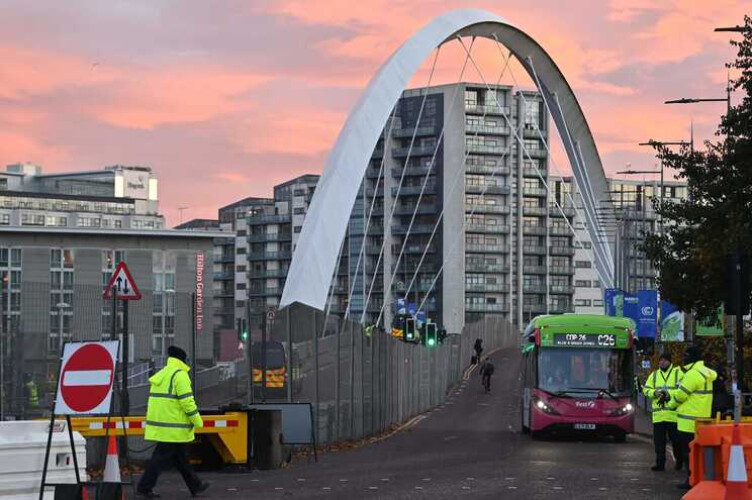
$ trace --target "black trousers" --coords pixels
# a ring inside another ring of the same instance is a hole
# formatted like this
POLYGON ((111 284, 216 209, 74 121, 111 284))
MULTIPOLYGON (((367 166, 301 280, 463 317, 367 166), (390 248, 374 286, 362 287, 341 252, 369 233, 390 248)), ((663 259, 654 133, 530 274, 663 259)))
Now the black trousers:
POLYGON ((188 488, 192 493, 196 492, 201 484, 201 481, 188 463, 185 456, 184 443, 176 443, 158 442, 151 458, 148 463, 145 471, 138 485, 138 490, 142 492, 152 491, 156 484, 160 474, 171 466, 174 466, 182 476, 188 488))
MULTIPOLYGON (((682 462, 687 466, 688 476, 689 478, 690 470, 690 464, 689 460, 690 446, 691 441, 694 439, 695 435, 694 433, 683 432, 681 431, 677 431, 677 442, 679 446, 679 451, 682 458, 682 462)), ((675 451, 676 454, 676 448, 675 451)))
POLYGON ((684 462, 677 443, 677 424, 674 422, 655 422, 653 425, 653 436, 656 458, 656 465, 660 467, 665 467, 666 459, 666 449, 667 439, 670 439, 676 460, 676 464, 683 464, 684 462))

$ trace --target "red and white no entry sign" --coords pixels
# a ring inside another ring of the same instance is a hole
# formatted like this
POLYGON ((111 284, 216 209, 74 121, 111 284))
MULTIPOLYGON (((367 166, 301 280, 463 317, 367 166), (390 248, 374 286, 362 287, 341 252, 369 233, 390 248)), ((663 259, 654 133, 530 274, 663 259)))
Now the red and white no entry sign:
POLYGON ((55 414, 65 415, 88 414, 105 414, 109 413, 116 366, 115 361, 118 355, 119 341, 100 342, 69 343, 65 345, 58 384, 58 389, 55 407, 55 414))

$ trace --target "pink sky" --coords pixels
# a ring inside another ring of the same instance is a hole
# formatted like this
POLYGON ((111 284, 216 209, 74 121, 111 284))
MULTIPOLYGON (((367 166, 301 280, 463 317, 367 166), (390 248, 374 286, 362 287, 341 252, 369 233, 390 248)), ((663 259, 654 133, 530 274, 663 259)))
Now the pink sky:
MULTIPOLYGON (((80 0, 76 2, 7 0, 0 7, 0 165, 24 161, 42 165, 47 172, 91 169, 113 164, 151 165, 160 177, 161 207, 171 224, 177 223, 179 206, 188 206, 183 218, 216 217, 216 208, 246 196, 270 196, 273 184, 304 173, 320 173, 327 154, 349 110, 381 63, 412 33, 436 16, 458 7, 482 7, 506 18, 535 37, 557 62, 577 93, 596 139, 607 172, 616 172, 629 162, 635 167, 651 169, 655 162, 651 152, 636 145, 650 138, 665 140, 688 139, 690 120, 694 120, 696 142, 712 138, 724 103, 665 107, 663 100, 675 97, 723 97, 726 74, 724 64, 735 55, 726 35, 712 32, 714 27, 741 23, 744 14, 752 12, 752 1, 712 0, 602 0, 486 1, 468 2, 441 0, 179 0, 110 1, 80 0)), ((461 65, 460 51, 447 47, 439 57, 438 81, 455 82, 461 65)), ((502 66, 494 46, 478 43, 477 57, 487 75, 498 74, 502 66)), ((416 85, 426 84, 426 67, 413 80, 416 85)), ((463 80, 478 81, 477 73, 469 69, 463 80)), ((516 66, 515 75, 522 85, 530 85, 516 66)), ((567 170, 566 162, 559 158, 559 168, 567 170)))

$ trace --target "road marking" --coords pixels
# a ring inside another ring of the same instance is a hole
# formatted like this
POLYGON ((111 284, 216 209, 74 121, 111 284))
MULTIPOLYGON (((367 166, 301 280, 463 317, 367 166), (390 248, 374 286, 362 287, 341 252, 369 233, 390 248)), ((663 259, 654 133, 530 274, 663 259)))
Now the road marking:
POLYGON ((546 479, 550 481, 556 480, 555 479, 555 477, 547 477, 546 479))
POLYGON ((551 488, 554 490, 563 490, 563 487, 556 486, 556 487, 551 488))
POLYGON ((516 490, 517 488, 517 486, 507 486, 506 488, 509 490, 516 490))
POLYGON ((418 490, 422 490, 425 489, 421 486, 415 486, 414 490, 415 489, 418 490))
POLYGON ((630 478, 630 481, 639 481, 639 478, 630 478))
POLYGON ((348 482, 348 479, 341 479, 338 481, 343 483, 348 482))
POLYGON ((261 481, 258 479, 251 479, 251 482, 255 482, 256 483, 261 481))
POLYGON ((381 479, 380 480, 380 481, 384 482, 388 482, 391 480, 388 478, 383 478, 381 479))
POLYGON ((649 488, 642 488, 641 491, 644 491, 647 492, 652 490, 649 488))
POLYGON ((226 491, 231 492, 236 492, 239 490, 236 488, 227 488, 226 491))
POLYGON ((443 439, 444 442, 449 442, 458 439, 458 437, 456 436, 448 436, 444 438, 443 439))
POLYGON ((427 482, 431 481, 431 478, 423 478, 422 481, 427 482))
POLYGON ((304 478, 298 478, 297 481, 300 482, 304 482, 307 480, 304 478))
POLYGON ((322 490, 330 490, 333 488, 329 487, 322 487, 322 490))
POLYGON ((280 491, 284 489, 283 487, 276 487, 274 488, 276 491, 280 491))
POLYGON ((590 481, 597 481, 600 479, 596 478, 590 478, 590 481))
POLYGON ((476 479, 473 477, 467 477, 466 480, 469 481, 473 481, 476 479))
POLYGON ((509 481, 513 481, 517 478, 511 477, 506 477, 505 480, 509 481))
POLYGON ((609 489, 605 487, 600 487, 599 490, 602 491, 606 491, 609 489))
POLYGON ((372 486, 368 487, 369 490, 378 490, 378 487, 372 486))
POLYGON ((468 486, 462 486, 462 489, 465 490, 469 490, 472 489, 468 486))
POLYGON ((477 403, 477 406, 482 406, 487 407, 491 405, 488 403, 477 403))

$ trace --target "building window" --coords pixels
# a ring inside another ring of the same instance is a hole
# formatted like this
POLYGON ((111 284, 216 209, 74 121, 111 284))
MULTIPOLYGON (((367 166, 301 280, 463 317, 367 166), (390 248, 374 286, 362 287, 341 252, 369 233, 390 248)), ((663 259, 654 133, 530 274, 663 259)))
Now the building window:
POLYGON ((236 253, 239 255, 243 255, 246 254, 246 247, 239 247, 236 249, 236 253))
POLYGON ((152 258, 153 293, 152 326, 152 355, 164 357, 168 346, 174 342, 176 309, 176 256, 173 252, 153 251, 152 258))
POLYGON ((578 307, 591 307, 591 300, 589 299, 576 299, 575 302, 575 306, 578 307))
POLYGON ((52 354, 58 354, 63 343, 70 340, 72 336, 71 326, 73 317, 74 271, 74 251, 69 249, 51 249, 50 254, 50 297, 48 351, 52 354))
POLYGON ((600 307, 604 306, 603 305, 603 300, 599 299, 595 299, 594 301, 593 299, 593 306, 600 307))
POLYGON ((576 261, 575 263, 575 267, 578 268, 591 268, 592 266, 591 262, 589 261, 576 261))
POLYGON ((575 282, 575 286, 578 287, 587 287, 587 288, 591 287, 591 281, 587 280, 576 280, 575 282))

